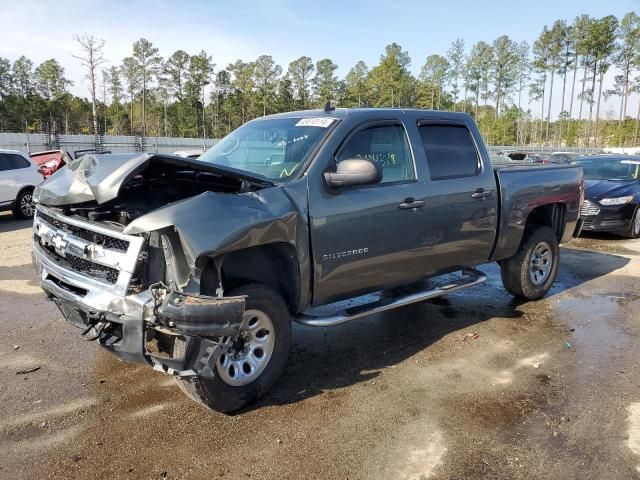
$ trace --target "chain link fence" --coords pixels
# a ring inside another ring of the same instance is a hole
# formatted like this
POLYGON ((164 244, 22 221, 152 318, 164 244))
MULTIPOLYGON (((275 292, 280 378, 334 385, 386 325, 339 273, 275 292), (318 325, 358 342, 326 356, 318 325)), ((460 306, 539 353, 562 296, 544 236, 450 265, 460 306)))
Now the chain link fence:
POLYGON ((99 152, 124 153, 129 152, 153 152, 170 154, 182 150, 205 150, 215 144, 219 140, 213 139, 164 137, 116 136, 69 135, 28 134, 22 133, 0 133, 0 149, 7 149, 30 153, 41 151, 61 149, 71 153, 75 151, 93 149, 99 152))

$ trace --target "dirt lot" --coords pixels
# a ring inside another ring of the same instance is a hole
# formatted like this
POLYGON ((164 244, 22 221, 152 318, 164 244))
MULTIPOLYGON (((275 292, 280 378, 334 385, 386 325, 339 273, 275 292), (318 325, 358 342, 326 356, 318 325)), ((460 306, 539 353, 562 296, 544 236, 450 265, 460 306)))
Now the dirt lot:
POLYGON ((560 478, 632 478, 640 476, 640 336, 640 242, 601 236, 577 240, 563 248, 559 280, 547 298, 537 303, 517 303, 502 290, 496 266, 485 266, 490 280, 482 287, 435 302, 428 302, 329 329, 294 328, 294 346, 285 375, 263 402, 233 417, 206 411, 183 396, 170 378, 144 367, 120 363, 93 343, 82 340, 77 330, 67 324, 37 286, 30 262, 30 225, 0 213, 0 475, 3 479, 66 478, 168 478, 295 479, 560 478), (38 367, 32 373, 16 373, 38 367))

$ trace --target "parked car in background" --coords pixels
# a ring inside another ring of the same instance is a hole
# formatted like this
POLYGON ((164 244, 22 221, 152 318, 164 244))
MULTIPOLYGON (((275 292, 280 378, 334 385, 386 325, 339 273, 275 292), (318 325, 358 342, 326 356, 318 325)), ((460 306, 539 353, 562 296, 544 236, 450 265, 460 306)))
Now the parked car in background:
POLYGON ((506 157, 510 158, 513 162, 521 165, 524 164, 537 164, 550 163, 547 161, 543 161, 546 159, 541 154, 519 150, 506 150, 498 152, 498 156, 502 157, 506 157))
POLYGON ((533 153, 528 154, 528 158, 531 164, 548 164, 550 163, 549 158, 541 154, 533 153))
POLYGON ((33 218, 35 211, 35 206, 33 200, 33 189, 43 181, 43 174, 37 164, 26 155, 18 151, 8 150, 0 150, 0 211, 11 210, 16 218, 23 219, 28 219, 33 218))
POLYGON ((45 178, 48 177, 71 160, 71 158, 68 153, 60 149, 58 150, 54 150, 31 153, 30 156, 39 166, 45 178))
POLYGON ((548 158, 548 163, 555 164, 569 164, 575 161, 579 156, 578 154, 571 152, 553 152, 548 158))
POLYGON ((581 215, 583 222, 583 230, 600 231, 609 232, 631 238, 638 238, 640 234, 640 215, 638 207, 640 203, 640 156, 623 155, 619 156, 603 155, 595 155, 577 158, 576 164, 584 168, 586 188, 585 199, 581 211, 581 215))
POLYGON ((178 156, 185 158, 196 159, 200 157, 204 152, 204 150, 197 149, 199 150, 183 150, 174 152, 173 155, 178 156))
POLYGON ((505 155, 497 154, 493 154, 489 155, 491 163, 494 166, 500 165, 503 166, 512 166, 520 164, 518 162, 514 162, 511 158, 505 155))

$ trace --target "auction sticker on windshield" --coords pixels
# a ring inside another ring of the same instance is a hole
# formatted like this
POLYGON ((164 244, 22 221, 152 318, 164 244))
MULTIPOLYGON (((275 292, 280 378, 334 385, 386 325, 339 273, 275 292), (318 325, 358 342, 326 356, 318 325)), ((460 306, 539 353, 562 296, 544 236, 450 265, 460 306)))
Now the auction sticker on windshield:
POLYGON ((335 120, 334 118, 303 118, 296 123, 296 126, 311 127, 317 127, 326 128, 330 126, 335 120))

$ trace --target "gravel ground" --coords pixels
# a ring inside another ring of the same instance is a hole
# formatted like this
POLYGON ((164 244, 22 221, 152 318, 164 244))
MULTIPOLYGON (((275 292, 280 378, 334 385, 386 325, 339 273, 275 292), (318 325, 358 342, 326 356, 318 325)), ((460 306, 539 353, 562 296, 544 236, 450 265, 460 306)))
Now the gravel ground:
POLYGON ((0 213, 0 477, 10 479, 69 478, 310 479, 581 478, 608 479, 640 477, 640 377, 638 373, 640 318, 640 242, 605 236, 581 238, 563 248, 559 280, 544 301, 519 304, 503 291, 496 265, 481 267, 490 276, 486 285, 431 302, 426 302, 328 329, 294 326, 294 345, 285 374, 266 399, 233 417, 207 411, 184 397, 171 378, 141 366, 122 363, 78 336, 79 331, 67 324, 37 286, 30 259, 30 225, 0 213))

